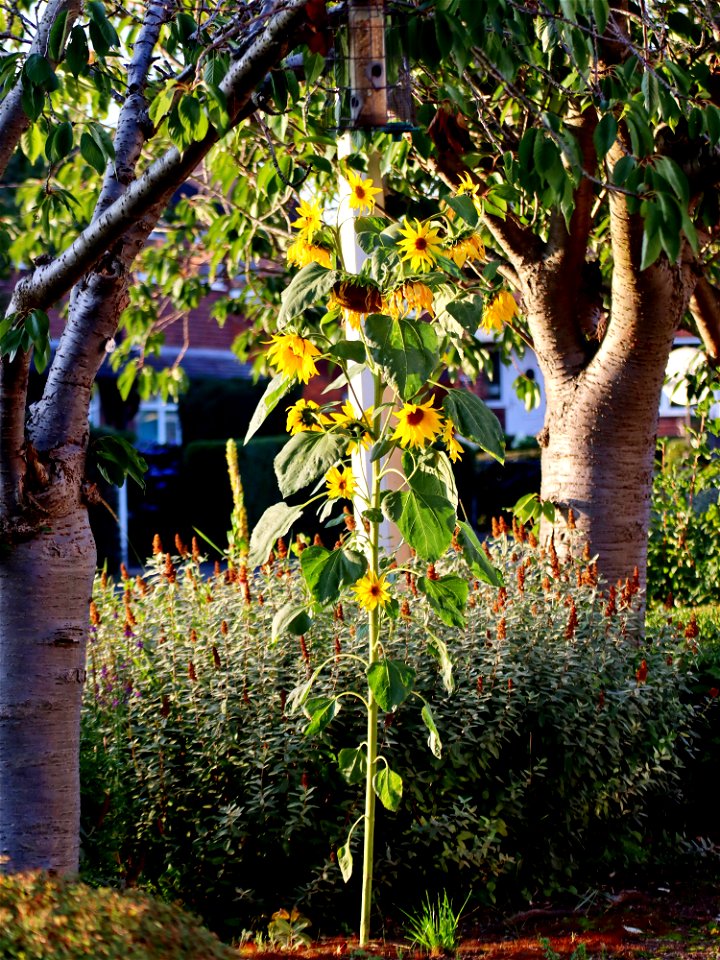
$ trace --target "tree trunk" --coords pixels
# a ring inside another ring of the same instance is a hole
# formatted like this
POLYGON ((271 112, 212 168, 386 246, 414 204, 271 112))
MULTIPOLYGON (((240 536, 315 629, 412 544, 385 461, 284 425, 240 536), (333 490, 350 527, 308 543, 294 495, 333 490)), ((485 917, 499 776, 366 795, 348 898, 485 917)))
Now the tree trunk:
POLYGON ((0 856, 3 873, 42 866, 65 872, 77 871, 79 838, 79 776, 78 749, 88 607, 97 556, 85 507, 79 500, 79 483, 71 503, 60 505, 43 517, 40 533, 3 547, 0 563, 0 856))
MULTIPOLYGON (((581 540, 588 543, 593 555, 598 554, 600 574, 610 582, 631 577, 636 567, 644 585, 655 444, 660 396, 665 367, 672 340, 671 334, 663 344, 634 362, 632 358, 614 367, 609 364, 591 368, 569 382, 546 381, 548 404, 545 427, 540 437, 542 448, 542 499, 552 501, 566 518, 572 509, 581 540)), ((563 524, 561 520, 555 532, 556 539, 563 540, 563 524)))

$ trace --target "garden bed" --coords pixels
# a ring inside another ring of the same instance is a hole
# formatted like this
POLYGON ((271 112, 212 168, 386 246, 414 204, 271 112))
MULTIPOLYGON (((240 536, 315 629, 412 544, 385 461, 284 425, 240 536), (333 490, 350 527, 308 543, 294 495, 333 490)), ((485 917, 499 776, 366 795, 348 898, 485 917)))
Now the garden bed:
MULTIPOLYGON (((475 918, 475 927, 467 929, 468 936, 461 941, 456 955, 462 960, 554 960, 560 957, 578 960, 606 957, 620 957, 629 960, 715 960, 720 954, 720 887, 694 887, 688 884, 672 888, 660 887, 653 890, 628 890, 598 893, 591 906, 580 910, 547 904, 502 919, 490 912, 475 918)), ((357 940, 345 938, 327 938, 295 952, 306 960, 334 960, 338 957, 396 960, 419 960, 428 954, 409 948, 406 942, 392 940, 372 942, 367 950, 360 950, 357 940)), ((258 960, 287 960, 288 952, 245 943, 240 949, 242 955, 258 960)))

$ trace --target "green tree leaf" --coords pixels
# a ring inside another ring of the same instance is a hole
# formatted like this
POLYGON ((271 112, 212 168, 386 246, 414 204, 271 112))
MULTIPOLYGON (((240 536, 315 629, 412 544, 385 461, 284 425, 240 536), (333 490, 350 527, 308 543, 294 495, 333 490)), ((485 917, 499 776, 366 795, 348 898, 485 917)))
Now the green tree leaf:
POLYGON ((477 578, 493 586, 503 586, 503 573, 489 561, 472 527, 465 520, 458 523, 459 528, 458 541, 463 549, 463 554, 466 562, 477 578))
POLYGON ((349 784, 353 784, 361 782, 365 779, 367 771, 367 752, 365 746, 360 746, 356 748, 344 748, 340 750, 337 756, 337 760, 340 771, 345 779, 349 784))
POLYGON ((440 619, 449 626, 464 627, 466 623, 465 611, 467 603, 469 588, 467 580, 452 574, 442 576, 437 581, 426 577, 419 577, 417 583, 418 589, 426 595, 431 606, 440 619))
POLYGON ((306 609, 294 602, 290 602, 277 611, 272 621, 271 634, 271 642, 275 643, 278 639, 287 634, 298 636, 307 632, 312 624, 312 620, 306 609))
POLYGON ((375 313, 366 319, 366 332, 371 356, 381 367, 386 377, 404 400, 410 400, 425 384, 436 366, 438 346, 437 337, 434 329, 430 324, 406 318, 396 320, 375 313))
POLYGON ((398 706, 407 698, 413 689, 416 673, 414 669, 402 661, 383 658, 371 664, 367 671, 368 684, 381 709, 388 711, 394 710, 398 706))
POLYGON ((65 51, 65 63, 72 74, 77 77, 85 70, 89 62, 89 51, 87 39, 84 29, 78 25, 74 25, 70 34, 70 38, 65 51))
POLYGON ((333 466, 344 457, 347 447, 347 437, 335 433, 309 432, 294 434, 275 459, 274 467, 280 490, 284 497, 292 495, 324 475, 333 466))
POLYGON ((385 808, 391 811, 397 811, 402 800, 403 782, 401 776, 387 767, 383 767, 375 775, 373 779, 373 787, 377 796, 385 808))
POLYGON ((462 436, 476 443, 486 452, 502 464, 505 458, 505 443, 503 430, 497 418, 481 399, 466 389, 449 389, 443 401, 443 408, 446 414, 452 421, 458 433, 462 436))
POLYGON ((315 600, 321 603, 331 603, 338 599, 342 587, 354 584, 367 570, 367 560, 361 553, 344 547, 329 550, 320 546, 312 546, 305 549, 300 556, 300 562, 304 578, 315 600))
POLYGON ((384 515, 397 525, 405 540, 416 552, 420 558, 429 562, 435 562, 446 551, 451 542, 456 520, 456 512, 449 500, 437 493, 439 480, 425 473, 416 475, 413 479, 413 488, 409 491, 397 491, 386 494, 383 498, 381 505, 384 515))
POLYGON ((110 483, 120 487, 125 481, 126 477, 130 477, 144 490, 145 484, 144 475, 147 470, 147 462, 125 438, 114 436, 106 436, 95 441, 92 448, 100 474, 110 483))
POLYGON ((88 132, 83 132, 80 139, 80 150, 81 154, 88 164, 94 168, 99 174, 103 174, 106 166, 106 160, 102 151, 98 146, 93 137, 88 132))
POLYGON ((270 552, 278 538, 286 535, 292 526, 303 513, 302 507, 296 506, 292 507, 284 503, 279 503, 272 506, 265 511, 252 532, 249 548, 248 564, 253 567, 263 564, 267 561, 270 552))
POLYGON ((602 161, 612 146, 617 136, 618 128, 617 119, 610 113, 606 113, 600 120, 593 134, 593 139, 597 155, 598 163, 602 161))

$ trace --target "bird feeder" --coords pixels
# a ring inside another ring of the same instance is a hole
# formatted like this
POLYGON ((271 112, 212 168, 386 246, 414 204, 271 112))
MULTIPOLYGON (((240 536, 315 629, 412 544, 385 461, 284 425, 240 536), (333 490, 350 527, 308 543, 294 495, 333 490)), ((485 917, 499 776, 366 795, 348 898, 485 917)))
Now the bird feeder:
POLYGON ((414 128, 408 63, 403 51, 402 24, 386 13, 383 0, 352 0, 348 5, 346 22, 337 30, 335 43, 336 109, 335 126, 340 130, 379 130, 398 134, 414 128))

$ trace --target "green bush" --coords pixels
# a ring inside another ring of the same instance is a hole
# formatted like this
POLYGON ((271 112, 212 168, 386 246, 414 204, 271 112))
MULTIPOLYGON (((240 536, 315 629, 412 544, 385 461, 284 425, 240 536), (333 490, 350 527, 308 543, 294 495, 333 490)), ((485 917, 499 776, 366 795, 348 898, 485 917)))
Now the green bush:
POLYGON ((237 952, 224 945, 194 918, 176 906, 169 905, 136 891, 121 894, 114 890, 91 888, 85 884, 51 877, 41 872, 0 877, 0 956, 5 960, 160 960, 237 960, 237 952))
MULTIPOLYGON (((513 892, 533 896, 647 859, 664 826, 648 819, 648 809, 679 789, 681 767, 690 747, 695 713, 685 689, 693 645, 672 643, 664 629, 639 647, 635 589, 600 591, 592 567, 578 558, 561 568, 555 558, 504 535, 493 544, 494 559, 505 572, 505 589, 474 582, 465 629, 440 622, 402 574, 407 600, 385 645, 417 669, 417 689, 430 701, 443 743, 442 757, 433 757, 414 697, 387 717, 382 749, 405 782, 403 803, 396 814, 381 809, 377 831, 379 907, 410 907, 429 886, 493 898, 513 892)), ((220 575, 204 580, 192 558, 170 560, 159 555, 145 580, 96 583, 82 747, 86 871, 111 880, 120 862, 126 877, 147 883, 164 896, 181 899, 216 927, 248 926, 279 908, 302 902, 303 912, 337 925, 356 902, 356 876, 345 888, 333 854, 362 810, 359 788, 343 781, 334 760, 339 749, 363 742, 362 716, 349 702, 320 738, 304 737, 305 719, 288 710, 289 693, 325 660, 317 693, 362 682, 336 654, 361 648, 364 620, 350 602, 333 614, 317 613, 307 634, 270 644, 272 617, 302 587, 293 563, 281 559, 250 583, 220 575)), ((452 555, 438 569, 454 568, 452 555)))
POLYGON ((660 465, 654 479, 648 552, 648 595, 651 600, 686 605, 700 605, 710 603, 717 599, 717 585, 720 575, 720 462, 717 449, 710 445, 710 437, 717 434, 719 423, 713 420, 701 419, 698 431, 690 431, 687 439, 659 442, 660 465))

